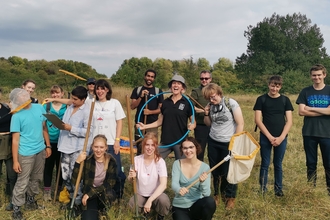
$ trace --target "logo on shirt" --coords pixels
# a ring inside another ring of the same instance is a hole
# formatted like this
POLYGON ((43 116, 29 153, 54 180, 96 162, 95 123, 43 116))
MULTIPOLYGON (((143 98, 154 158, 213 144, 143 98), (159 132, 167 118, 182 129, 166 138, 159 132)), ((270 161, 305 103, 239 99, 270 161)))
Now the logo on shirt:
POLYGON ((312 107, 314 107, 327 108, 329 105, 330 97, 327 95, 311 95, 313 96, 309 96, 307 102, 308 100, 308 105, 312 107))
POLYGON ((183 110, 185 106, 186 105, 181 103, 178 108, 178 109, 183 110))

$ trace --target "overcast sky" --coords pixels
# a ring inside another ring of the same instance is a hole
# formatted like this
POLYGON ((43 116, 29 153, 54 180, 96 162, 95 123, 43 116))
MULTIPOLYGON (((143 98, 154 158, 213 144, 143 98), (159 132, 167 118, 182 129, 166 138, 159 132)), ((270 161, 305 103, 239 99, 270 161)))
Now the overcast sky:
POLYGON ((324 45, 330 55, 330 0, 324 0, 197 0, 81 0, 77 1, 65 0, 9 0, 1 2, 0 13, 0 56, 7 58, 11 56, 19 56, 28 60, 43 59, 48 61, 62 59, 77 61, 89 64, 99 72, 110 76, 117 71, 123 60, 133 57, 147 57, 151 59, 162 58, 173 60, 180 60, 191 56, 195 59, 202 57, 206 58, 212 66, 220 57, 228 58, 233 61, 247 50, 247 40, 243 34, 249 25, 255 25, 266 17, 270 17, 274 12, 280 15, 299 13, 303 14, 321 29, 325 41, 324 45))

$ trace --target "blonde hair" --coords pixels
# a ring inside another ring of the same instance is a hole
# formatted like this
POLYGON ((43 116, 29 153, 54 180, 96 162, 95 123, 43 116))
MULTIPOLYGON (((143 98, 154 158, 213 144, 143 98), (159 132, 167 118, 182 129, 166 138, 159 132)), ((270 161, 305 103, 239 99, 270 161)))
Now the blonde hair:
POLYGON ((52 94, 56 92, 62 92, 60 93, 64 92, 61 86, 57 85, 53 85, 50 90, 51 95, 52 94))
POLYGON ((153 142, 155 146, 155 150, 154 152, 155 158, 154 158, 156 163, 157 162, 158 162, 161 156, 160 155, 158 148, 158 139, 157 135, 153 132, 147 132, 144 137, 144 138, 142 142, 142 153, 144 153, 144 150, 147 140, 151 139, 153 142))
MULTIPOLYGON (((93 147, 95 142, 95 141, 100 140, 98 141, 103 141, 106 147, 107 147, 107 140, 106 136, 102 134, 99 134, 94 137, 93 142, 91 146, 93 147)), ((105 172, 108 168, 108 165, 110 161, 110 157, 112 157, 107 153, 104 154, 105 160, 103 161, 104 165, 104 170, 105 172)))
POLYGON ((205 99, 209 100, 211 95, 215 94, 215 93, 221 97, 223 97, 223 92, 221 86, 218 85, 214 83, 211 83, 207 85, 202 89, 202 93, 205 99))

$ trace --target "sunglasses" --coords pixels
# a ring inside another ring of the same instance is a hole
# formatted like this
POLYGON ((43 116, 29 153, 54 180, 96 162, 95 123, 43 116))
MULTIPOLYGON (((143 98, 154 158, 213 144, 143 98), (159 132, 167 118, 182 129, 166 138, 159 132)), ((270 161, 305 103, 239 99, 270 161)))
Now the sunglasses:
POLYGON ((201 81, 205 80, 209 80, 211 78, 204 77, 206 78, 201 77, 200 79, 201 81))

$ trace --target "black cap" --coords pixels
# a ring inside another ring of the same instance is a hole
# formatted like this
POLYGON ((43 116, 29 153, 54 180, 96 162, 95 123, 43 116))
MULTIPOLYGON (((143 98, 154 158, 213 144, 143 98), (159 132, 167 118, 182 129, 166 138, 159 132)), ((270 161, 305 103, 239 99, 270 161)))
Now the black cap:
POLYGON ((87 81, 87 85, 92 83, 95 84, 96 83, 96 79, 94 78, 88 78, 87 81))

